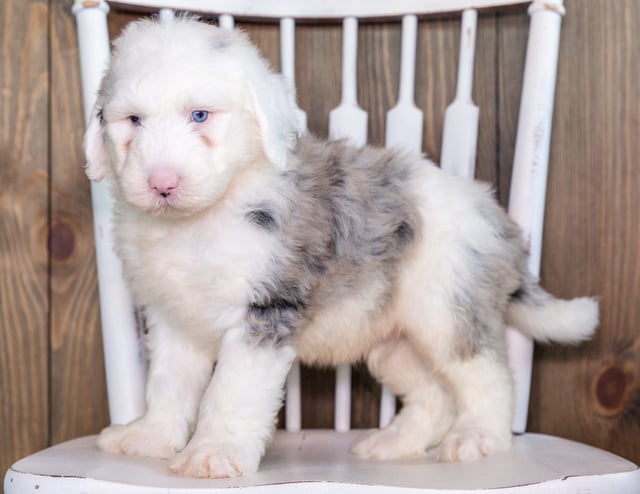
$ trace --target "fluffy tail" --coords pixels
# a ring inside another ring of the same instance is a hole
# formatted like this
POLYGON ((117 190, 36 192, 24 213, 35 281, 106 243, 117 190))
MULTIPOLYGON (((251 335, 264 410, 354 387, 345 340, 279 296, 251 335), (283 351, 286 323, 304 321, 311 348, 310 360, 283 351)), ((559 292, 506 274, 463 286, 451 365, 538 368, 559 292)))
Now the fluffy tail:
POLYGON ((543 342, 553 341, 566 344, 575 344, 590 339, 599 323, 599 311, 597 299, 584 297, 567 300, 557 299, 542 289, 532 277, 527 274, 524 280, 521 289, 514 293, 508 306, 506 315, 507 323, 535 340, 543 342))

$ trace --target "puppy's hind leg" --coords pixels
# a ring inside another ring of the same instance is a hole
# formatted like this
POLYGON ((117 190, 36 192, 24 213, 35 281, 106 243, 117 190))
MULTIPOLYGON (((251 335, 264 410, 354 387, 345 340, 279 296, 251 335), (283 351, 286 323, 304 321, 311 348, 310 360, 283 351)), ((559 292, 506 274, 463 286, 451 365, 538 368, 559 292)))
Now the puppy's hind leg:
POLYGON ((513 414, 513 397, 511 372, 503 358, 488 350, 484 350, 470 357, 453 361, 441 369, 454 392, 458 409, 458 417, 454 425, 444 438, 440 447, 439 456, 440 461, 464 461, 476 459, 510 447, 512 436, 511 429, 513 414))
POLYGON ((404 310, 410 341, 414 344, 416 353, 429 356, 435 372, 452 395, 455 402, 456 416, 455 421, 442 440, 439 455, 440 461, 466 461, 486 456, 495 451, 507 449, 511 443, 511 428, 513 412, 513 393, 512 377, 506 361, 506 345, 499 304, 481 299, 462 304, 466 299, 450 295, 456 290, 444 290, 435 288, 425 292, 430 294, 428 299, 410 300, 410 307, 419 307, 420 310, 404 310))
POLYGON ((455 410, 452 398, 441 385, 437 378, 421 360, 420 356, 414 351, 408 340, 402 338, 386 341, 375 348, 368 357, 368 365, 372 374, 403 400, 403 407, 386 428, 369 433, 353 447, 353 453, 362 458, 391 459, 425 454, 426 449, 439 443, 453 422, 455 410))

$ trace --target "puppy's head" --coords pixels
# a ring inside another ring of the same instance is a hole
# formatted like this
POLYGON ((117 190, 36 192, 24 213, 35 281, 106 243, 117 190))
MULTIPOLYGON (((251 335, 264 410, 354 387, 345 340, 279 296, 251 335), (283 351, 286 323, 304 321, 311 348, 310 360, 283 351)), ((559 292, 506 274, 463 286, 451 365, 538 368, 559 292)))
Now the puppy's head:
POLYGON ((296 127, 292 94, 283 78, 271 71, 268 65, 241 32, 217 28, 185 16, 166 22, 147 20, 131 23, 115 41, 111 61, 102 81, 90 123, 85 136, 85 149, 88 161, 86 173, 93 180, 110 177, 122 197, 134 207, 153 214, 175 213, 190 214, 210 207, 222 196, 235 176, 256 165, 285 169, 289 151, 295 140, 296 127))

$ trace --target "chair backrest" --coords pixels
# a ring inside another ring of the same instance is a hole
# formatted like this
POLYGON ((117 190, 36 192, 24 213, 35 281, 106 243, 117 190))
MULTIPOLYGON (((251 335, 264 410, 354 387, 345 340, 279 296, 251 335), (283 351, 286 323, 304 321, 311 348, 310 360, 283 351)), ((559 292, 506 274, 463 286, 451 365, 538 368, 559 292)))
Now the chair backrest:
MULTIPOLYGON (((295 84, 295 21, 339 21, 343 25, 341 103, 329 115, 329 138, 347 137, 360 146, 367 141, 367 113, 357 106, 357 32, 359 20, 402 22, 402 33, 399 94, 396 106, 387 113, 385 144, 421 150, 423 115, 414 104, 414 81, 416 58, 416 37, 418 20, 433 15, 460 15, 461 35, 456 98, 446 111, 440 166, 452 173, 474 177, 478 112, 471 100, 477 11, 529 4, 530 24, 509 202, 509 213, 521 226, 530 249, 530 271, 539 274, 547 171, 561 17, 564 13, 562 0, 511 1, 507 0, 396 0, 392 2, 376 2, 364 0, 277 0, 266 2, 247 0, 134 0, 111 2, 113 6, 160 12, 160 16, 173 16, 173 9, 217 16, 221 27, 232 28, 236 18, 279 23, 281 70, 295 84)), ((100 297, 110 414, 113 423, 126 423, 144 412, 145 363, 141 342, 142 326, 137 318, 123 279, 119 262, 113 253, 110 232, 112 198, 106 185, 93 183, 92 190, 100 297)), ((85 115, 87 122, 109 55, 109 43, 106 17, 110 6, 103 0, 76 0, 73 9, 77 19, 85 115)), ((516 412, 513 427, 515 432, 523 432, 526 424, 533 345, 529 339, 510 329, 508 333, 509 356, 516 383, 516 412)), ((351 411, 351 369, 343 365, 336 373, 335 426, 337 430, 349 430, 351 411)), ((286 429, 297 430, 301 427, 300 368, 295 364, 287 382, 286 429)), ((380 426, 386 425, 395 412, 395 398, 384 389, 380 405, 380 426)), ((306 128, 306 113, 298 108, 297 113, 302 128, 306 128)))

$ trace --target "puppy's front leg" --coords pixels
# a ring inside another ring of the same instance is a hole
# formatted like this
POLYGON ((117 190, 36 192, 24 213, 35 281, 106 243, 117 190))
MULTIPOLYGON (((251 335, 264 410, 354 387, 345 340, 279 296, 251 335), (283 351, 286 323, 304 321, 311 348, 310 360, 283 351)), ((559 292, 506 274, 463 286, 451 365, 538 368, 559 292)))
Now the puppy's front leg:
POLYGON ((148 347, 150 360, 146 385, 146 412, 142 417, 126 425, 112 425, 102 431, 96 443, 102 451, 160 458, 173 458, 177 452, 183 449, 194 427, 199 403, 212 372, 216 349, 205 349, 197 347, 179 330, 174 328, 165 321, 157 311, 147 307, 146 315, 149 326, 148 347))
POLYGON ((248 341, 244 328, 235 328, 227 331, 223 339, 215 372, 201 403, 197 427, 193 437, 185 449, 178 455, 170 467, 173 472, 186 476, 221 478, 239 476, 256 471, 267 444, 273 432, 277 412, 281 404, 285 379, 294 357, 294 351, 291 346, 268 342, 256 343, 248 341))

